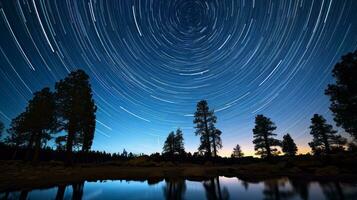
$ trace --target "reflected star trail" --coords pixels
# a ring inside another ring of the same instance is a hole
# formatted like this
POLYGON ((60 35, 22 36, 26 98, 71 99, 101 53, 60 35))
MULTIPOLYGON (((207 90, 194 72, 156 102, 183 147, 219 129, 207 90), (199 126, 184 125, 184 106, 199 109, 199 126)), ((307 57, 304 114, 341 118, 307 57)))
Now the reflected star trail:
POLYGON ((218 119, 217 127, 222 130, 223 148, 220 155, 228 155, 237 142, 246 154, 253 155, 252 132, 255 114, 263 114, 270 117, 277 125, 278 139, 287 132, 291 134, 302 152, 309 151, 307 143, 310 139, 308 128, 311 116, 315 113, 324 114, 332 123, 328 99, 324 94, 325 85, 333 81, 330 70, 343 54, 357 49, 357 0, 298 0, 292 1, 232 0, 118 0, 114 1, 90 0, 55 0, 51 1, 37 0, 0 0, 0 119, 8 125, 11 119, 23 110, 32 93, 46 86, 50 86, 76 68, 84 69, 90 76, 96 102, 98 106, 96 133, 92 149, 118 152, 125 148, 136 153, 146 153, 161 152, 163 141, 168 132, 178 127, 183 128, 186 150, 193 152, 198 148, 199 138, 195 136, 192 122, 196 104, 200 99, 207 99, 211 108, 215 109, 218 119))

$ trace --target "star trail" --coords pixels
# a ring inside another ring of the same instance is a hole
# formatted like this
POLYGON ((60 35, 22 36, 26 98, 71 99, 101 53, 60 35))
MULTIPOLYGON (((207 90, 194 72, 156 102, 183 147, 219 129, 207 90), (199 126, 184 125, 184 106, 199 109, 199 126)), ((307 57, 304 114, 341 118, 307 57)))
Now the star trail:
POLYGON ((83 69, 90 75, 95 100, 98 107, 95 139, 92 149, 110 152, 121 152, 123 148, 136 153, 146 153, 161 152, 163 141, 169 132, 178 127, 183 128, 186 150, 193 152, 197 150, 199 138, 194 135, 193 115, 197 101, 205 98, 218 117, 217 127, 222 130, 223 148, 219 155, 229 155, 235 145, 240 144, 247 155, 253 155, 252 132, 255 114, 265 114, 276 123, 279 140, 286 133, 290 133, 303 153, 309 150, 307 143, 311 138, 308 133, 310 119, 314 113, 323 114, 332 123, 328 98, 323 94, 327 84, 333 81, 331 70, 343 54, 357 49, 357 1, 353 0, 172 0, 50 0, 0 0, 0 119, 8 126, 10 120, 23 110, 34 92, 46 86, 53 88, 55 82, 64 77, 72 70, 83 69))

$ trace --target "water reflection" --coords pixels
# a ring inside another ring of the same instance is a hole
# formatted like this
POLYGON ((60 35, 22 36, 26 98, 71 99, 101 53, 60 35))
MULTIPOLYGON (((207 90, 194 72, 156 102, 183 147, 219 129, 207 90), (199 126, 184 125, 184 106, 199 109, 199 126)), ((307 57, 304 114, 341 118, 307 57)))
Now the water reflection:
POLYGON ((355 188, 357 186, 350 184, 346 184, 342 185, 341 183, 335 182, 329 183, 325 183, 321 182, 320 184, 323 192, 325 195, 326 199, 330 200, 351 199, 357 199, 357 192, 355 188))
POLYGON ((357 183, 327 182, 308 182, 301 180, 290 180, 286 178, 278 179, 274 179, 256 182, 234 178, 220 177, 216 177, 202 181, 192 181, 179 179, 169 180, 161 180, 161 179, 146 181, 124 181, 126 180, 110 181, 86 182, 73 183, 66 185, 59 185, 53 188, 16 191, 7 191, 0 193, 0 199, 54 199, 58 200, 67 199, 148 199, 146 200, 157 199, 175 200, 190 199, 224 200, 233 199, 257 199, 276 200, 299 199, 305 200, 310 199, 324 199, 333 200, 342 199, 346 200, 351 199, 357 199, 357 183))
POLYGON ((58 200, 60 200, 64 198, 64 195, 66 187, 65 185, 59 185, 57 191, 55 199, 58 200))
POLYGON ((203 182, 204 190, 205 188, 206 198, 208 200, 228 200, 229 198, 229 194, 227 188, 225 187, 222 189, 221 190, 220 182, 218 177, 214 178, 212 178, 207 181, 203 182))
POLYGON ((302 200, 308 200, 309 194, 309 184, 310 183, 299 180, 291 180, 290 182, 295 193, 299 195, 302 200))
POLYGON ((185 180, 171 180, 173 181, 166 180, 166 184, 164 187, 164 196, 166 200, 180 200, 184 199, 184 194, 186 190, 186 185, 185 180))
POLYGON ((264 188, 263 192, 264 196, 264 199, 269 200, 276 200, 291 199, 295 194, 293 190, 287 190, 283 188, 287 188, 286 187, 287 182, 286 179, 281 179, 279 180, 269 180, 264 182, 264 188))

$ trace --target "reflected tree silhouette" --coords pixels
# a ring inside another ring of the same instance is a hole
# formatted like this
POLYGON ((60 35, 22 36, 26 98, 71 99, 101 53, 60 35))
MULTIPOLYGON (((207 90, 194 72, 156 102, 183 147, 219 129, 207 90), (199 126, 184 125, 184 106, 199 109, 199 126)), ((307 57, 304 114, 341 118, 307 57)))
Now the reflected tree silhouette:
POLYGON ((164 189, 164 195, 165 199, 170 200, 180 200, 184 199, 184 194, 186 190, 186 185, 185 180, 165 180, 166 184, 163 189, 164 189))
MULTIPOLYGON (((249 183, 247 181, 241 180, 241 184, 247 192, 248 188, 249 190, 249 183)), ((240 180, 239 178, 238 181, 240 180)))
POLYGON ((10 191, 9 193, 8 191, 0 195, 0 199, 4 199, 5 200, 5 199, 9 199, 10 191))
POLYGON ((341 187, 340 183, 332 182, 334 183, 326 183, 320 182, 319 184, 322 189, 323 192, 326 198, 326 199, 333 200, 341 199, 341 200, 345 199, 344 194, 341 187))
POLYGON ((26 200, 28 196, 29 191, 28 190, 25 190, 21 191, 20 195, 19 200, 26 200))
POLYGON ((83 196, 84 182, 82 182, 78 183, 72 184, 73 191, 72 198, 74 200, 78 200, 82 199, 83 196))
POLYGON ((291 180, 290 183, 293 188, 294 192, 299 195, 301 199, 306 200, 308 200, 309 196, 309 186, 310 184, 308 182, 304 181, 295 180, 291 180))
MULTIPOLYGON (((309 198, 316 199, 317 195, 323 195, 318 198, 330 200, 353 200, 357 199, 357 186, 356 182, 347 183, 345 182, 332 182, 328 181, 314 182, 316 181, 311 182, 300 179, 294 179, 283 178, 279 179, 273 179, 264 181, 244 180, 238 179, 238 182, 232 183, 227 183, 237 188, 231 190, 233 191, 245 193, 242 190, 243 186, 246 190, 252 190, 247 193, 251 199, 255 199, 258 197, 255 191, 262 191, 263 197, 264 200, 278 200, 297 199, 308 200, 309 198), (263 183, 263 187, 257 188, 253 185, 263 183), (312 183, 314 185, 318 184, 319 187, 310 187, 312 183)), ((44 188, 42 189, 49 192, 42 193, 38 193, 38 189, 42 190, 41 188, 25 189, 14 191, 10 191, 0 192, 0 199, 56 199, 56 200, 71 199, 75 200, 82 199, 90 196, 84 196, 84 188, 85 182, 83 182, 64 184, 58 185, 52 188, 44 188), (72 194, 68 193, 72 189, 72 194)), ((193 199, 191 192, 186 189, 193 186, 184 179, 172 179, 170 180, 165 180, 165 185, 161 187, 164 199, 171 200, 193 199)), ((227 186, 221 186, 220 178, 216 177, 202 182, 203 187, 199 189, 206 194, 200 197, 209 200, 227 200, 231 198, 227 186)), ((158 179, 147 180, 148 187, 149 187, 162 181, 158 179)), ((140 191, 137 195, 138 199, 146 197, 146 193, 140 194, 140 191)), ((104 194, 97 199, 108 197, 108 194, 104 194)), ((88 194, 90 194, 91 189, 87 189, 88 194)), ((120 190, 124 193, 118 193, 123 195, 127 192, 120 190)), ((121 182, 130 180, 117 180, 121 182)), ((145 183, 144 179, 139 182, 145 183)), ((155 192, 162 192, 155 189, 155 192)), ((98 181, 98 183, 102 183, 104 181, 98 181)), ((144 189, 140 187, 136 189, 144 189)))
POLYGON ((286 191, 287 190, 282 191, 282 189, 288 181, 285 179, 281 179, 283 180, 269 180, 264 182, 264 191, 263 189, 264 200, 284 200, 293 198, 295 194, 294 192, 290 190, 286 191))
POLYGON ((207 200, 228 200, 229 198, 229 193, 227 188, 225 186, 222 191, 220 184, 218 176, 214 178, 212 178, 207 181, 206 180, 203 184, 206 194, 206 196, 207 200))
POLYGON ((164 180, 160 178, 152 178, 147 180, 148 185, 151 185, 149 186, 154 185, 155 185, 161 182, 162 181, 164 180))
POLYGON ((65 188, 66 190, 66 185, 59 185, 57 191, 55 199, 58 200, 62 200, 64 198, 65 188))
POLYGON ((320 182, 320 187, 321 187, 325 197, 330 200, 352 200, 357 199, 357 190, 356 192, 357 187, 356 185, 344 183, 346 184, 344 184, 337 182, 328 183, 320 182))

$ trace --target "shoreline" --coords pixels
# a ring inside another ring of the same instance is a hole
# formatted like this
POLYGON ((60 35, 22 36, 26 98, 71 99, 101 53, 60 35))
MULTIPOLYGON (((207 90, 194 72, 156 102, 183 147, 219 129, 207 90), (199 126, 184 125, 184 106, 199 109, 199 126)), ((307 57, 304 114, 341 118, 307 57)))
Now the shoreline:
POLYGON ((235 177, 248 182, 256 182, 280 178, 302 179, 304 181, 334 181, 351 182, 357 180, 357 173, 340 170, 333 166, 329 166, 306 170, 302 170, 298 167, 282 168, 281 164, 263 164, 259 163, 235 165, 214 165, 182 164, 175 166, 138 166, 116 165, 112 163, 98 164, 78 164, 71 167, 66 167, 57 163, 41 163, 37 166, 33 166, 27 163, 19 161, 0 161, 0 168, 1 172, 0 177, 0 192, 22 190, 28 190, 40 188, 48 188, 60 185, 66 185, 85 181, 112 180, 121 180, 148 181, 154 183, 167 179, 184 179, 194 181, 202 181, 219 176, 231 177, 235 177))

